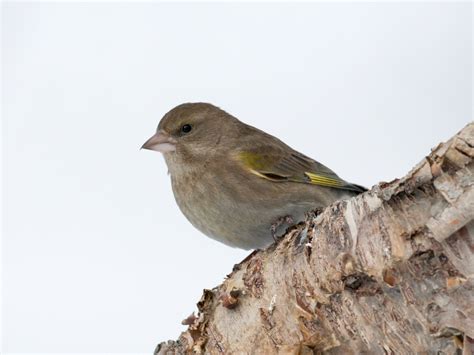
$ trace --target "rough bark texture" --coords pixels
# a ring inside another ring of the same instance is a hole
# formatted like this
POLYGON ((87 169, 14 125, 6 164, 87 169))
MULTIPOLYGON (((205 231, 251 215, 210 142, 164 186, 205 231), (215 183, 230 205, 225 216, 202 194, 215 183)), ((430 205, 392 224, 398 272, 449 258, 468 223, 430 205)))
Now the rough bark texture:
POLYGON ((221 285, 211 290, 206 290, 198 304, 199 313, 184 321, 190 327, 176 340, 159 344, 155 352, 161 354, 194 353, 297 354, 421 353, 472 354, 474 347, 474 171, 474 122, 449 141, 438 146, 404 178, 377 185, 369 191, 350 200, 336 203, 289 230, 285 237, 265 251, 254 252, 237 266, 221 285))

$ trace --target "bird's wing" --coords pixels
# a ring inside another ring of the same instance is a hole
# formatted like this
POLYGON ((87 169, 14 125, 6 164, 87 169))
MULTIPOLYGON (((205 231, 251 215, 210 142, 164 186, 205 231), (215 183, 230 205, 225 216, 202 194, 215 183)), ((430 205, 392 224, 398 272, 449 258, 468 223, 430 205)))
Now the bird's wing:
POLYGON ((259 146, 258 149, 250 149, 241 151, 237 154, 237 158, 244 168, 258 176, 275 182, 288 181, 310 184, 358 192, 363 192, 367 190, 360 186, 348 183, 340 178, 331 170, 322 164, 288 147, 283 148, 278 146, 269 145, 267 146, 259 146))

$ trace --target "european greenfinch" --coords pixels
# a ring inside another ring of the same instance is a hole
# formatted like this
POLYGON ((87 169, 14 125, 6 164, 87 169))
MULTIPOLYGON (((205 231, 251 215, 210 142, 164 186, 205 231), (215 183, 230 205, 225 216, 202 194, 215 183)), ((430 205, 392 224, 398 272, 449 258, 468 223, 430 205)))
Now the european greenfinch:
POLYGON ((207 236, 230 246, 245 249, 262 249, 271 244, 278 233, 304 218, 306 211, 327 206, 337 200, 349 198, 364 191, 363 187, 343 181, 331 170, 322 164, 296 151, 278 139, 241 121, 217 107, 207 103, 185 103, 174 108, 162 118, 154 135, 143 144, 142 148, 162 152, 170 174, 173 192, 177 203, 182 212, 193 225, 207 236))

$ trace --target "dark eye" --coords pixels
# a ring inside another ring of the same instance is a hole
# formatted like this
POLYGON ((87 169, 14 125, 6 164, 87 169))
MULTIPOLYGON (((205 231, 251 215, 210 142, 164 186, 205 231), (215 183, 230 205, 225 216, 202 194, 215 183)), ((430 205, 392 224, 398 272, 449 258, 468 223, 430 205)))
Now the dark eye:
POLYGON ((188 133, 192 130, 192 126, 188 124, 186 124, 181 127, 181 132, 184 133, 188 133))

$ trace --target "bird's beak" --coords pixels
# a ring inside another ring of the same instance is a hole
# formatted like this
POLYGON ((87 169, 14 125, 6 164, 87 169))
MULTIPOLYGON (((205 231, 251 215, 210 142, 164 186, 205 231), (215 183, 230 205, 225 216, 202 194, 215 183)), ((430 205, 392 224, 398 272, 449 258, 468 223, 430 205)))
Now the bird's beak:
POLYGON ((140 149, 145 149, 158 151, 162 153, 175 151, 176 147, 176 140, 171 137, 168 133, 162 130, 158 130, 155 134, 146 141, 140 149))

